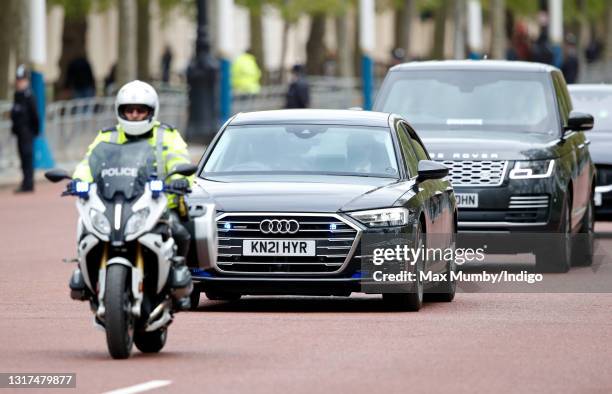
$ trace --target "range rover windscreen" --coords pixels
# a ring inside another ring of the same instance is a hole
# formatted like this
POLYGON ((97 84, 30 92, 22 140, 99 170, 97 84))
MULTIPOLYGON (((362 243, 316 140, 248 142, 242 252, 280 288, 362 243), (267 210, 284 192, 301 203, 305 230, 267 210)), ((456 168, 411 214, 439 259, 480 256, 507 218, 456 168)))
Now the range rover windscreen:
POLYGON ((513 131, 532 132, 552 134, 556 133, 557 117, 553 100, 554 95, 550 93, 552 86, 542 73, 506 73, 502 71, 481 71, 429 70, 425 71, 414 70, 407 72, 393 72, 388 75, 389 81, 384 83, 388 88, 382 91, 377 101, 384 103, 383 112, 397 113, 410 120, 412 126, 420 132, 431 130, 462 130, 513 131))
POLYGON ((230 126, 219 139, 203 169, 207 177, 218 175, 270 174, 311 175, 315 174, 330 175, 365 176, 395 178, 399 176, 397 161, 393 142, 388 128, 333 125, 319 125, 296 124, 292 125, 260 125, 230 126))

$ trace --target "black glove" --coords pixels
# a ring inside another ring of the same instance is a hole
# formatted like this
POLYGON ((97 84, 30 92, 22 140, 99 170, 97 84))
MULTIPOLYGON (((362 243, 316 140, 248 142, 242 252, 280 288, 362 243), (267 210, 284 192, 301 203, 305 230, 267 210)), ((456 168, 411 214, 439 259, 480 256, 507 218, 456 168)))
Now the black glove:
POLYGON ((190 187, 189 182, 186 178, 178 178, 180 179, 175 179, 171 181, 170 188, 175 190, 180 191, 187 193, 191 191, 190 187))
POLYGON ((73 179, 66 185, 66 189, 62 194, 62 196, 68 196, 77 195, 76 184, 82 180, 78 179, 73 179))

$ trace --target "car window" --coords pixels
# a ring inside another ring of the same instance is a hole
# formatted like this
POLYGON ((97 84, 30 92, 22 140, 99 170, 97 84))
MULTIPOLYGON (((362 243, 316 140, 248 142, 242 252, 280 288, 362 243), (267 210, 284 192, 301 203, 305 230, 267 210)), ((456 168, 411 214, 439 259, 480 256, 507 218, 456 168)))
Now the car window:
POLYGON ((391 72, 386 79, 374 110, 399 114, 410 122, 421 134, 433 130, 473 130, 537 132, 552 134, 557 132, 554 98, 545 73, 539 72, 518 72, 459 70, 413 70, 391 72))
POLYGON ((350 175, 390 177, 399 178, 399 173, 395 150, 389 128, 377 127, 299 124, 289 125, 267 125, 231 126, 226 129, 213 149, 204 166, 204 173, 226 174, 273 173, 350 175))
POLYGON ((565 82, 560 75, 561 74, 553 71, 553 81, 556 94, 557 98, 557 103, 562 125, 566 125, 569 117, 569 113, 572 107, 570 99, 568 94, 566 94, 566 89, 564 89, 565 82))
POLYGON ((410 177, 416 176, 418 172, 418 162, 419 160, 416 155, 411 143, 411 139, 403 123, 399 121, 398 126, 398 135, 405 163, 410 177))
POLYGON ((404 123, 403 125, 408 133, 410 139, 411 145, 415 153, 418 160, 430 160, 429 154, 427 152, 425 148, 422 144, 420 140, 417 136, 415 131, 408 125, 404 123))

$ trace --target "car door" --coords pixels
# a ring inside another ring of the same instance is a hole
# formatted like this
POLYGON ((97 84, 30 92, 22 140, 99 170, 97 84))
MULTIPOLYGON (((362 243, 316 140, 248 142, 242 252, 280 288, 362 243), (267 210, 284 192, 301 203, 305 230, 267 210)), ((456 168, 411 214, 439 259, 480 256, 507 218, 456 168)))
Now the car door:
MULTIPOLYGON (((575 159, 575 167, 572 172, 572 193, 573 197, 571 215, 571 221, 573 229, 578 226, 584 215, 590 195, 590 177, 589 156, 585 134, 580 131, 570 131, 565 135, 566 141, 565 143, 571 146, 575 159)), ((564 79, 560 72, 554 71, 553 76, 559 109, 563 126, 567 125, 569 115, 572 109, 572 102, 564 79)))

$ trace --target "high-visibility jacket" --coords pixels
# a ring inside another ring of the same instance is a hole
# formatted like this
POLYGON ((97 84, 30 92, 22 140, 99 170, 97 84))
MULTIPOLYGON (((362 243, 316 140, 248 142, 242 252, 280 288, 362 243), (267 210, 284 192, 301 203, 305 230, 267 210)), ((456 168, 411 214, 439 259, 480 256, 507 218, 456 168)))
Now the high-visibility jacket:
POLYGON ((233 92, 239 94, 255 94, 259 93, 261 88, 260 85, 261 71, 257 64, 255 56, 248 53, 244 53, 236 58, 231 67, 231 79, 233 92))
MULTIPOLYGON (((156 165, 158 172, 158 178, 163 179, 165 175, 172 171, 180 164, 191 163, 186 144, 177 130, 170 126, 156 122, 147 141, 153 147, 156 157, 156 165), (161 155, 161 162, 158 161, 161 155)), ((77 166, 73 174, 73 179, 80 179, 90 183, 94 181, 89 164, 89 158, 94 148, 101 142, 105 142, 123 144, 129 141, 121 126, 117 126, 99 131, 98 135, 88 148, 85 157, 77 166)), ((168 197, 168 207, 175 208, 177 204, 175 199, 172 195, 168 197)), ((175 174, 169 179, 175 179, 183 177, 182 175, 175 174)), ((187 177, 191 186, 193 177, 187 177)))

